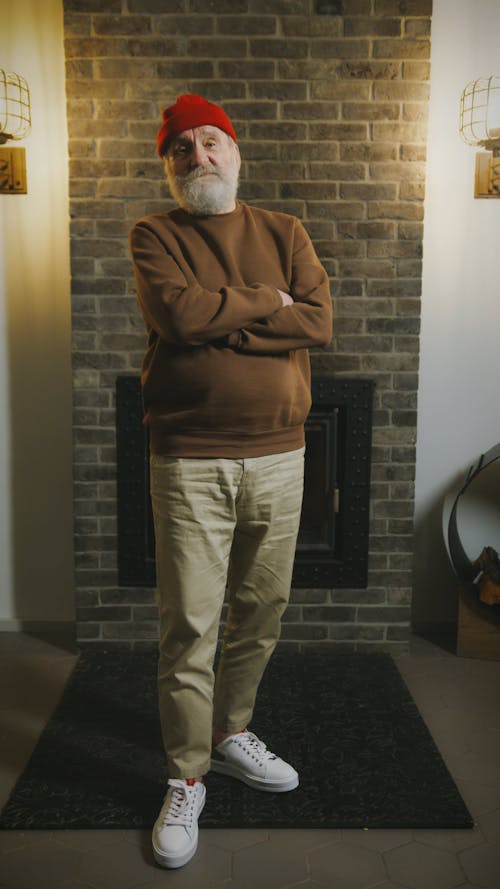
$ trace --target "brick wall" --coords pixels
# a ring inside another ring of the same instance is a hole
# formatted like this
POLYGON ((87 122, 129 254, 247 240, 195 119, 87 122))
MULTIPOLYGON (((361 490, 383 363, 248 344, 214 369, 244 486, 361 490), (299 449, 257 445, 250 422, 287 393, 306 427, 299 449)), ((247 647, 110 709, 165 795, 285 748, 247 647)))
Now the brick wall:
POLYGON ((71 190, 74 351, 74 448, 76 567, 78 636, 82 644, 155 645, 157 628, 153 589, 120 588, 117 583, 114 394, 116 374, 139 372, 145 341, 142 321, 137 310, 126 234, 139 215, 172 207, 154 148, 161 110, 181 92, 198 92, 223 105, 235 124, 243 157, 241 198, 251 202, 297 215, 305 224, 331 277, 336 315, 335 337, 331 349, 311 356, 316 373, 371 377, 376 381, 369 588, 363 590, 294 590, 283 630, 283 641, 403 648, 408 637, 412 578, 412 532, 426 127, 429 69, 431 0, 78 0, 64 0, 65 18, 71 190))

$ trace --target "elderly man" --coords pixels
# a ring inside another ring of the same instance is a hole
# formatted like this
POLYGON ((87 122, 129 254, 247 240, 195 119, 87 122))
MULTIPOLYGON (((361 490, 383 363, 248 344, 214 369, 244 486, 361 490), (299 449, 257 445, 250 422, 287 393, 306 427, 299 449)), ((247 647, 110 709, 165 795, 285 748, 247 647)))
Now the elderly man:
POLYGON ((331 302, 327 276, 300 221, 291 216, 256 208, 236 200, 241 159, 232 123, 222 108, 196 95, 182 95, 164 113, 157 146, 177 209, 140 219, 130 234, 138 297, 149 338, 142 376, 145 416, 151 443, 151 490, 155 529, 160 634, 158 680, 160 714, 169 778, 167 795, 153 830, 154 858, 162 867, 180 867, 194 855, 198 839, 198 818, 205 801, 204 774, 211 768, 263 791, 286 792, 298 786, 298 774, 249 730, 258 685, 279 637, 280 620, 288 602, 303 488, 304 422, 310 408, 310 371, 307 347, 327 345, 331 337, 331 302), (222 607, 227 592, 228 612, 216 677, 213 666, 222 607))

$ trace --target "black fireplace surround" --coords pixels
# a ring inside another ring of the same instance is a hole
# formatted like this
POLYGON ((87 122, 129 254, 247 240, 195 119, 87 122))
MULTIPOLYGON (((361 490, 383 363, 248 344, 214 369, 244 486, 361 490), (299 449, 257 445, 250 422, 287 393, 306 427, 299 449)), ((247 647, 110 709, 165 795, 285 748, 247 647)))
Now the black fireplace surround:
MULTIPOLYGON (((294 567, 292 585, 297 588, 363 588, 367 586, 373 380, 324 377, 315 377, 312 382, 313 405, 306 424, 306 447, 304 499, 294 567)), ((118 569, 120 586, 155 586, 154 533, 149 493, 149 454, 147 429, 142 421, 143 411, 139 376, 118 376, 116 386, 117 414, 118 569)))

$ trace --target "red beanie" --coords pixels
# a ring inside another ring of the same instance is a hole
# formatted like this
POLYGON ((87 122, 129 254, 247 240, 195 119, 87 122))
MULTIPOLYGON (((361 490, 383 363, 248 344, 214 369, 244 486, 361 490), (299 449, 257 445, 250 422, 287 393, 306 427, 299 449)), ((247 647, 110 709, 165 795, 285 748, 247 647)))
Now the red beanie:
POLYGON ((161 157, 165 154, 169 142, 177 135, 186 130, 205 125, 211 125, 217 127, 230 135, 235 142, 237 141, 236 134, 229 118, 220 106, 216 105, 195 94, 183 94, 178 97, 175 104, 166 108, 162 114, 163 124, 158 133, 157 139, 158 153, 161 157))

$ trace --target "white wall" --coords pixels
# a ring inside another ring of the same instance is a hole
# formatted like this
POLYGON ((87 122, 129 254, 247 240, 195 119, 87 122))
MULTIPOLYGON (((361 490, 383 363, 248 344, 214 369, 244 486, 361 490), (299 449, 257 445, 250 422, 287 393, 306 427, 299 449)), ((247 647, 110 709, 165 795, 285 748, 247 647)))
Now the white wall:
POLYGON ((32 105, 32 131, 22 144, 26 147, 28 195, 0 195, 0 628, 16 628, 20 622, 65 622, 74 618, 71 474, 71 385, 68 178, 67 138, 65 108, 62 0, 15 0, 9 3, 1 0, 0 67, 22 74, 30 85, 32 105))
MULTIPOLYGON (((500 199, 473 199, 475 150, 464 143, 458 134, 459 98, 466 83, 479 77, 500 74, 500 3, 496 0, 435 0, 432 24, 431 87, 424 241, 423 296, 416 481, 416 562, 413 616, 416 627, 449 622, 455 619, 458 585, 447 558, 441 528, 443 501, 478 456, 500 440, 500 199)), ((475 519, 462 517, 459 530, 469 556, 477 556, 479 542, 500 549, 500 505, 493 521, 490 502, 487 519, 478 499, 475 519)), ((500 477, 497 465, 488 478, 499 494, 496 503, 500 504, 500 477)))

